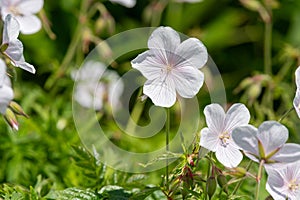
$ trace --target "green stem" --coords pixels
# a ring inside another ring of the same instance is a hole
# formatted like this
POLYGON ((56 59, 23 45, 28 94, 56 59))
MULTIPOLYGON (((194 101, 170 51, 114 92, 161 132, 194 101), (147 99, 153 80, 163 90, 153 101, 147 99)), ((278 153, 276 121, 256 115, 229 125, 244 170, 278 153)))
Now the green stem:
MULTIPOLYGON (((242 184, 245 178, 242 179, 242 180, 238 182, 238 183, 235 187, 231 195, 231 196, 235 195, 238 190, 242 184)), ((250 160, 246 168, 246 170, 247 172, 250 168, 253 162, 254 161, 250 160)))
POLYGON ((261 159, 258 172, 257 177, 257 182, 255 196, 255 200, 258 200, 259 198, 260 184, 263 170, 263 166, 265 162, 266 161, 262 160, 261 159))
POLYGON ((169 178, 169 171, 168 167, 169 163, 168 157, 169 147, 169 142, 170 126, 170 108, 167 108, 167 112, 166 127, 166 151, 167 155, 166 164, 166 187, 168 191, 169 189, 169 182, 168 184, 169 178))
POLYGON ((272 75, 272 65, 271 61, 272 57, 271 53, 272 49, 271 50, 272 36, 272 24, 271 20, 267 22, 265 22, 264 45, 264 70, 266 74, 271 75, 272 75))
POLYGON ((287 116, 288 116, 289 113, 294 110, 294 107, 291 108, 282 115, 282 117, 277 121, 280 122, 287 116))

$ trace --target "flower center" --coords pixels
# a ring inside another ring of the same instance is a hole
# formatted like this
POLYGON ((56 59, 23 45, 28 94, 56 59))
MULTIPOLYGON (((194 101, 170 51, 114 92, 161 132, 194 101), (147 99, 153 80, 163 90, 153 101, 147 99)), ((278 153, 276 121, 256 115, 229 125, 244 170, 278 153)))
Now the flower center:
POLYGON ((293 191, 293 192, 299 189, 299 184, 295 182, 297 181, 294 179, 290 181, 288 185, 289 190, 293 191))
POLYGON ((168 64, 165 69, 166 69, 166 72, 169 73, 172 71, 172 65, 170 64, 168 64))
POLYGON ((226 147, 229 143, 230 136, 228 132, 226 131, 224 132, 219 135, 219 139, 221 140, 221 145, 224 147, 226 147))

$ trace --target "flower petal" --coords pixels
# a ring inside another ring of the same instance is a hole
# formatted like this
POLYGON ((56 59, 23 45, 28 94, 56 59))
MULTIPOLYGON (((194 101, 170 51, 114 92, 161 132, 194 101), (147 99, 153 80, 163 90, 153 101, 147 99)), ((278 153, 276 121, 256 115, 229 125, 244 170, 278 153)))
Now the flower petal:
POLYGON ((111 2, 118 3, 126 7, 131 8, 135 6, 136 2, 136 0, 110 0, 111 2))
POLYGON ((2 85, 4 86, 0 87, 0 112, 1 114, 5 114, 6 109, 8 105, 13 98, 14 96, 12 88, 6 85, 2 85))
POLYGON ((218 145, 216 152, 216 157, 220 163, 222 163, 225 167, 234 168, 232 167, 237 167, 242 160, 243 156, 241 152, 240 151, 229 144, 225 147, 220 145, 218 145))
POLYGON ((13 62, 21 60, 21 59, 23 55, 23 45, 21 41, 17 39, 18 40, 11 41, 8 43, 8 47, 4 52, 13 62))
POLYGON ((285 196, 281 188, 285 187, 284 186, 284 182, 283 178, 280 173, 276 169, 272 167, 268 167, 266 166, 265 168, 268 175, 267 183, 266 185, 266 189, 273 198, 273 199, 280 200, 285 200, 285 196))
POLYGON ((16 16, 16 18, 18 21, 20 25, 20 31, 24 34, 32 34, 38 32, 41 28, 42 27, 40 19, 34 15, 26 15, 24 16, 16 16))
MULTIPOLYGON (((257 138, 257 132, 258 132, 256 128, 250 125, 246 125, 244 126, 238 127, 232 130, 232 138, 236 145, 238 146, 247 153, 250 154, 254 155, 258 155, 258 142, 256 136, 257 138)), ((250 157, 246 154, 251 160, 254 157, 250 157)))
POLYGON ((166 66, 163 62, 157 59, 160 58, 155 55, 155 51, 157 53, 159 52, 156 50, 149 50, 139 55, 135 58, 135 59, 131 61, 132 67, 140 71, 146 79, 151 80, 157 79, 158 78, 162 75, 163 71, 166 66))
POLYGON ((9 43, 11 41, 17 40, 17 39, 19 35, 20 30, 20 26, 17 20, 9 14, 10 15, 7 15, 4 22, 3 35, 2 44, 9 43))
POLYGON ((206 123, 209 129, 213 132, 217 133, 218 135, 222 133, 223 131, 224 121, 225 117, 225 113, 222 107, 218 104, 210 104, 204 108, 204 114, 206 118, 206 123))
POLYGON ((229 109, 226 114, 225 121, 225 130, 229 132, 230 133, 235 127, 239 126, 246 125, 249 123, 250 119, 250 114, 247 108, 244 104, 236 103, 237 104, 233 104, 229 109))
POLYGON ((295 78, 297 89, 300 89, 300 67, 299 65, 295 72, 295 78))
POLYGON ((181 43, 177 48, 175 54, 177 58, 176 60, 176 64, 174 65, 188 66, 198 68, 200 68, 204 66, 208 59, 208 55, 206 47, 204 46, 202 42, 195 38, 189 38, 181 43))
POLYGON ((171 75, 175 85, 177 91, 179 95, 185 98, 191 98, 195 96, 199 91, 203 84, 204 80, 204 74, 196 68, 188 66, 183 66, 185 67, 176 68, 172 70, 171 75))
POLYGON ((260 141, 261 141, 265 151, 266 155, 267 155, 271 152, 280 147, 287 141, 288 137, 288 131, 286 127, 275 121, 266 121, 261 124, 258 129, 259 132, 257 136, 260 141))
POLYGON ((176 49, 179 45, 180 43, 180 39, 179 35, 176 31, 169 27, 160 27, 156 29, 155 29, 151 35, 148 41, 148 48, 151 50, 155 50, 156 54, 163 63, 161 64, 169 65, 172 61, 174 56, 177 56, 174 54, 176 49))
POLYGON ((280 150, 273 156, 272 155, 271 160, 275 160, 275 161, 287 163, 294 162, 300 160, 300 145, 298 144, 290 143, 286 143, 288 144, 284 144, 280 150))
POLYGON ((24 15, 28 15, 33 14, 38 12, 42 9, 44 2, 43 0, 28 0, 26 1, 20 1, 18 6, 17 4, 17 7, 18 11, 22 13, 24 15))
POLYGON ((299 87, 296 91, 296 93, 295 97, 293 101, 293 105, 299 118, 300 118, 300 89, 299 87))
POLYGON ((4 80, 7 75, 6 74, 6 65, 2 59, 0 59, 0 86, 1 88, 4 83, 4 80))
POLYGON ((215 132, 211 132, 210 129, 206 128, 203 128, 201 131, 200 146, 201 146, 211 151, 215 152, 217 148, 217 146, 219 142, 219 134, 218 134, 215 132))
POLYGON ((143 89, 143 93, 149 97, 156 106, 166 107, 170 107, 175 104, 176 100, 176 93, 174 83, 167 77, 163 77, 154 80, 150 80, 146 81, 144 86, 143 89))
POLYGON ((27 71, 31 73, 35 74, 36 70, 35 70, 34 66, 22 60, 20 61, 18 61, 14 62, 15 66, 27 71))

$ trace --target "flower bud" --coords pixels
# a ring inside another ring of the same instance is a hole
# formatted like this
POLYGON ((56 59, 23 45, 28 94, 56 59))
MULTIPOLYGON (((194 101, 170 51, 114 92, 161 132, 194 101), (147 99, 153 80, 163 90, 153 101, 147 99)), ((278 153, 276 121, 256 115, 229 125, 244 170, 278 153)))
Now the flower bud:
POLYGON ((228 194, 228 187, 227 183, 228 183, 226 178, 223 174, 219 174, 217 177, 217 181, 219 186, 223 189, 226 194, 228 194))
POLYGON ((260 84, 255 84, 251 86, 250 87, 248 90, 248 94, 250 101, 251 105, 253 103, 256 98, 257 100, 257 98, 261 93, 261 89, 262 89, 260 84))
POLYGON ((235 167, 237 168, 233 168, 231 169, 232 171, 228 173, 238 178, 242 178, 243 177, 247 174, 247 170, 245 168, 239 167, 235 167))
POLYGON ((216 190, 217 184, 216 178, 214 176, 210 176, 207 180, 206 185, 206 190, 207 194, 209 197, 210 200, 211 198, 214 194, 216 190))
POLYGON ((5 113, 4 118, 8 124, 9 124, 11 128, 17 131, 18 131, 18 123, 16 117, 14 113, 11 109, 7 108, 5 113))
POLYGON ((29 116, 27 115, 19 104, 13 101, 11 101, 9 105, 9 107, 15 114, 23 116, 27 118, 29 118, 29 116))
POLYGON ((248 9, 254 11, 259 11, 262 7, 261 3, 259 1, 255 0, 240 0, 241 3, 248 9))

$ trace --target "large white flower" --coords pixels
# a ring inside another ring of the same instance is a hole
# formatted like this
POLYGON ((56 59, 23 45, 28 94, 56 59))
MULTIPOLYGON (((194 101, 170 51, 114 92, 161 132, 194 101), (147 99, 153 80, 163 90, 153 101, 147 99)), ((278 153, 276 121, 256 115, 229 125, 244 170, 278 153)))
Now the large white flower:
POLYGON ((147 80, 143 88, 143 93, 149 97, 155 105, 163 107, 171 107, 176 101, 176 92, 183 98, 191 98, 196 95, 203 84, 204 78, 204 74, 199 69, 207 62, 208 54, 204 45, 196 38, 190 38, 182 42, 181 43, 179 35, 176 31, 169 27, 159 27, 152 33, 148 41, 148 46, 149 50, 137 56, 131 63, 133 68, 135 68, 140 71, 147 80))
POLYGON ((100 110, 102 108, 105 101, 110 102, 114 106, 118 106, 120 102, 119 103, 119 98, 122 94, 123 90, 123 83, 120 81, 118 81, 120 77, 115 71, 110 70, 106 70, 106 66, 102 63, 95 61, 88 61, 78 70, 74 70, 71 75, 76 82, 76 86, 74 90, 74 99, 82 106, 88 108, 92 108, 96 110, 100 110))
POLYGON ((0 2, 0 6, 2 18, 4 21, 6 17, 9 14, 13 15, 16 18, 20 25, 20 29, 23 34, 30 34, 35 33, 41 29, 41 22, 39 18, 34 15, 42 9, 44 1, 42 0, 1 0, 0 2))
POLYGON ((296 71, 295 73, 296 87, 297 85, 296 93, 295 97, 293 101, 293 105, 299 118, 300 118, 300 66, 299 66, 296 71))
POLYGON ((7 107, 13 98, 14 97, 13 90, 12 91, 10 80, 6 73, 6 66, 3 60, 0 59, 0 112, 1 114, 5 114, 7 107))
POLYGON ((232 137, 235 142, 240 148, 244 150, 245 154, 251 159, 256 162, 260 162, 262 159, 266 164, 281 163, 285 163, 294 162, 300 159, 300 144, 289 143, 285 144, 288 138, 288 129, 281 124, 275 121, 266 121, 261 124, 258 129, 250 125, 237 128, 233 130, 232 137))
POLYGON ((112 2, 117 3, 126 7, 131 8, 135 6, 136 2, 136 0, 109 0, 112 2))
POLYGON ((266 187, 267 190, 273 198, 273 199, 278 200, 284 200, 288 199, 291 200, 299 200, 300 198, 300 161, 292 163, 283 165, 275 165, 266 167, 266 171, 268 175, 268 177, 266 187))
POLYGON ((234 142, 231 135, 234 128, 248 124, 250 119, 250 114, 247 108, 242 104, 237 103, 232 105, 229 109, 225 115, 223 108, 218 104, 212 104, 205 107, 204 112, 206 119, 206 123, 208 127, 201 130, 201 134, 200 145, 211 151, 216 152, 216 157, 224 166, 229 167, 236 167, 241 161, 243 157, 238 147, 234 142))
POLYGON ((3 52, 6 56, 10 58, 11 62, 15 67, 19 67, 23 69, 32 73, 35 73, 35 67, 25 61, 23 54, 23 46, 22 42, 18 39, 20 29, 19 24, 15 18, 10 15, 7 15, 5 19, 3 33, 2 45, 7 45, 7 49, 3 52))

